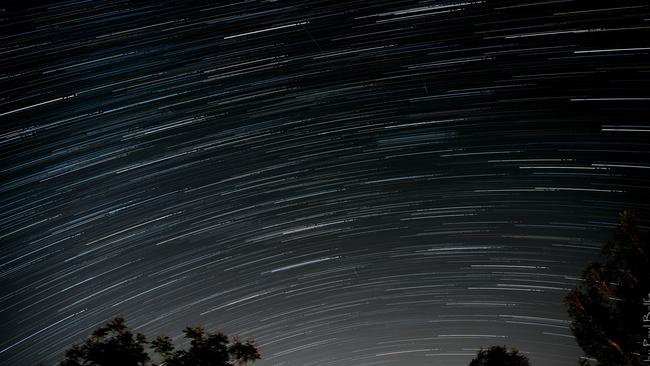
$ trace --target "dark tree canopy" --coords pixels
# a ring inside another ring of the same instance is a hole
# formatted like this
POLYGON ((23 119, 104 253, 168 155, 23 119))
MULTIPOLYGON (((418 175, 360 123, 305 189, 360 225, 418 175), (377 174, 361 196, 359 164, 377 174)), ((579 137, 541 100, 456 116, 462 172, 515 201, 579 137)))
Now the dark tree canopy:
POLYGON ((152 342, 152 346, 156 352, 160 354, 166 366, 208 366, 245 365, 250 362, 260 359, 260 355, 256 347, 252 341, 241 342, 238 338, 235 338, 233 344, 229 346, 229 340, 227 336, 221 333, 216 333, 206 332, 201 326, 195 327, 187 327, 184 331, 185 335, 190 341, 190 348, 187 350, 175 350, 170 338, 165 336, 160 336, 152 342))
POLYGON ((477 356, 470 362, 469 366, 530 366, 528 358, 520 353, 515 348, 508 351, 505 346, 493 346, 488 349, 482 349, 477 352, 477 356))
MULTIPOLYGON (((170 338, 166 336, 158 336, 151 344, 151 348, 158 354, 162 364, 166 366, 243 366, 261 358, 256 345, 250 340, 243 342, 236 337, 231 345, 228 337, 224 334, 207 332, 204 328, 197 326, 184 329, 185 337, 190 340, 190 347, 186 350, 176 350, 170 338)), ((145 335, 139 333, 135 334, 126 326, 122 318, 116 318, 103 327, 98 328, 82 345, 73 346, 65 355, 65 360, 61 362, 61 366, 138 366, 157 365, 151 362, 151 358, 144 348, 148 345, 145 335)))
POLYGON ((147 364, 150 359, 144 348, 147 344, 145 336, 139 333, 135 334, 126 326, 123 318, 116 318, 93 332, 92 336, 87 339, 83 344, 74 346, 65 353, 65 360, 60 364, 63 366, 102 366, 107 365, 142 366, 147 364))
POLYGON ((643 366, 641 355, 643 351, 642 342, 644 338, 643 316, 647 311, 643 305, 643 300, 650 294, 650 246, 646 237, 637 230, 632 213, 624 212, 620 216, 620 224, 613 238, 603 246, 601 254, 602 261, 590 264, 582 274, 582 282, 564 298, 572 322, 571 330, 578 344, 589 358, 597 359, 598 366, 643 366))

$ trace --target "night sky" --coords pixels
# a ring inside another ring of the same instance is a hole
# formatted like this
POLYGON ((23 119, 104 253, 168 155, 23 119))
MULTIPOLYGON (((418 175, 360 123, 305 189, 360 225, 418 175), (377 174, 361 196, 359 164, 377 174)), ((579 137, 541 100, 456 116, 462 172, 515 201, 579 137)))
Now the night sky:
POLYGON ((582 353, 571 335, 562 297, 577 284, 582 267, 597 257, 602 242, 613 234, 620 210, 634 209, 643 228, 650 216, 650 4, 646 1, 320 1, 160 2, 92 0, 32 6, 26 1, 4 3, 0 21, 0 365, 57 364, 65 350, 113 317, 124 316, 129 325, 151 337, 165 333, 181 343, 183 326, 202 324, 209 329, 257 339, 263 359, 255 365, 375 365, 466 366, 480 346, 507 345, 524 351, 534 366, 573 366, 582 353))

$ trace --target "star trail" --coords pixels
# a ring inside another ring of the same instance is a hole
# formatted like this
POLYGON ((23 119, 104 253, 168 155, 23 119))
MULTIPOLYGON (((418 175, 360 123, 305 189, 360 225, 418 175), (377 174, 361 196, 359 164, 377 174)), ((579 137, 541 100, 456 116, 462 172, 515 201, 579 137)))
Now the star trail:
POLYGON ((465 366, 481 346, 504 345, 519 348, 535 366, 575 365, 582 353, 570 332, 562 297, 578 283, 580 272, 612 234, 622 209, 635 210, 641 228, 647 231, 650 214, 650 5, 645 1, 588 2, 567 0, 465 1, 108 1, 8 2, 0 10, 0 365, 57 365, 65 351, 112 317, 125 316, 128 325, 150 336, 164 333, 181 343, 183 327, 196 324, 258 341, 263 359, 255 365, 354 366, 380 365, 465 366))

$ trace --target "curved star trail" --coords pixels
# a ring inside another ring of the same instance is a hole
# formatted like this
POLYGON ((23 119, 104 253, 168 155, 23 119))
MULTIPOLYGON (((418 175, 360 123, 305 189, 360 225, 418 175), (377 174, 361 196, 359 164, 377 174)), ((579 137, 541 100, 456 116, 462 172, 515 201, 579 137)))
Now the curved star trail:
POLYGON ((618 211, 632 208, 642 219, 649 217, 650 13, 648 2, 507 1, 279 1, 202 2, 66 1, 32 7, 20 2, 3 5, 0 27, 0 207, 0 365, 57 364, 65 350, 112 317, 125 316, 129 325, 149 335, 167 334, 179 341, 183 326, 197 324, 259 341, 263 357, 258 365, 466 365, 480 346, 503 344, 521 349, 536 366, 573 365, 582 354, 570 334, 561 299, 615 228, 618 211))

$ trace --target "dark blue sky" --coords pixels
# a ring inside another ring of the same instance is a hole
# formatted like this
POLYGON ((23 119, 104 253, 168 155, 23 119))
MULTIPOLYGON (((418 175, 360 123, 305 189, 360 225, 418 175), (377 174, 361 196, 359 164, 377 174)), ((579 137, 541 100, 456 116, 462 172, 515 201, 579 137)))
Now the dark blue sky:
POLYGON ((178 338, 183 327, 196 324, 258 340, 263 358, 258 365, 372 365, 465 366, 479 347, 501 344, 517 347, 537 366, 573 366, 581 353, 569 331, 562 298, 613 231, 621 209, 635 210, 642 228, 648 225, 650 113, 650 9, 646 2, 508 1, 266 1, 216 2, 64 1, 36 7, 12 1, 0 12, 0 365, 56 364, 68 348, 111 317, 124 316, 129 325, 152 336, 162 333, 178 338))

